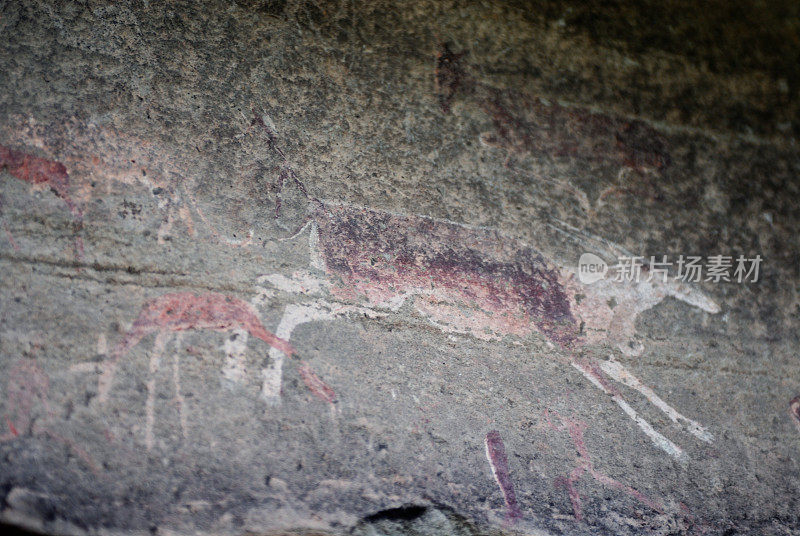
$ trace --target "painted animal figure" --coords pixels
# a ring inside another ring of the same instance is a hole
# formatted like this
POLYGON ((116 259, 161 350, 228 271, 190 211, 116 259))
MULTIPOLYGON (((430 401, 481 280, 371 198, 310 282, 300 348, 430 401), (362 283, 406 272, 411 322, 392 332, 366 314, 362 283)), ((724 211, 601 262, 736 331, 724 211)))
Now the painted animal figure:
MULTIPOLYGON (((153 431, 155 408, 155 375, 159 369, 161 357, 165 350, 168 334, 177 333, 180 342, 180 333, 189 330, 206 330, 245 333, 264 341, 273 349, 285 356, 295 356, 296 352, 290 343, 267 330, 260 321, 252 305, 239 299, 219 293, 208 293, 197 295, 188 292, 165 294, 146 303, 131 328, 122 338, 114 348, 110 359, 106 361, 98 385, 98 402, 106 403, 113 383, 119 360, 149 334, 156 333, 154 348, 150 355, 148 391, 146 406, 146 425, 145 436, 147 449, 152 448, 154 440, 153 431)), ((307 364, 301 361, 302 376, 307 386, 316 394, 328 402, 335 402, 335 393, 317 377, 307 364)), ((185 438, 187 433, 187 421, 184 402, 180 390, 179 353, 175 351, 173 366, 173 381, 175 389, 175 401, 179 409, 182 432, 185 438)))
MULTIPOLYGON (((308 231, 310 268, 291 275, 274 274, 262 276, 258 282, 303 297, 304 302, 289 304, 276 330, 276 335, 290 341, 293 330, 301 324, 355 314, 378 316, 389 314, 407 303, 443 332, 464 334, 487 340, 509 336, 526 337, 537 333, 559 351, 553 352, 609 396, 657 446, 678 460, 685 456, 682 449, 651 426, 626 401, 612 379, 639 392, 677 424, 701 440, 710 442, 713 436, 698 423, 676 411, 613 358, 601 363, 579 356, 583 348, 609 343, 627 355, 639 355, 645 348, 635 340, 636 317, 671 296, 714 315, 720 308, 703 293, 672 279, 646 278, 633 281, 606 278, 591 285, 583 285, 570 267, 558 267, 533 248, 494 230, 425 217, 398 214, 350 205, 320 201, 310 195, 277 146, 266 121, 256 116, 255 122, 267 131, 270 146, 283 161, 278 191, 291 182, 309 199, 309 217, 297 236, 308 231)), ((268 403, 279 403, 283 355, 273 347, 271 365, 263 371, 262 395, 268 403)), ((613 244, 562 225, 561 231, 576 237, 587 247, 607 252, 628 253, 613 244)))
MULTIPOLYGON (((302 298, 286 306, 275 335, 289 341, 295 328, 309 322, 332 320, 350 315, 377 317, 391 314, 407 304, 443 332, 464 334, 487 340, 508 336, 542 336, 553 346, 554 356, 578 370, 590 383, 608 395, 657 447, 679 461, 685 460, 684 450, 659 432, 629 404, 615 382, 636 390, 674 422, 705 443, 714 438, 703 426, 675 410, 613 357, 601 362, 581 356, 584 350, 608 342, 628 356, 641 353, 645 347, 634 339, 636 316, 670 296, 714 314, 720 308, 704 294, 669 279, 620 283, 607 278, 592 285, 582 285, 572 269, 556 267, 535 250, 495 231, 417 216, 400 215, 360 207, 315 201, 311 218, 304 228, 308 233, 310 266, 288 277, 276 273, 259 277, 261 295, 270 295, 270 287, 302 298)), ((576 520, 583 519, 575 484, 586 472, 603 485, 630 496, 659 513, 664 511, 660 503, 601 472, 592 463, 584 445, 579 452, 578 465, 562 483, 569 493, 576 520)), ((499 433, 493 430, 486 438, 487 459, 506 502, 508 524, 521 518, 499 433)), ((270 350, 271 364, 263 370, 262 396, 270 404, 280 404, 283 353, 274 347, 270 350)), ((570 429, 571 437, 582 445, 582 429, 570 429)))
MULTIPOLYGON (((75 253, 78 260, 82 260, 84 253, 83 240, 79 233, 83 225, 83 212, 70 196, 70 178, 66 166, 60 162, 43 158, 2 145, 0 145, 0 172, 5 170, 12 176, 31 185, 36 188, 48 188, 61 199, 69 210, 73 218, 75 233, 75 253)), ((19 250, 19 247, 10 231, 4 222, 3 226, 7 238, 15 250, 19 250)), ((0 213, 2 213, 2 207, 0 203, 0 213)))
POLYGON ((44 186, 49 187, 56 195, 62 199, 72 214, 78 219, 82 218, 82 212, 73 201, 69 194, 69 175, 63 163, 42 158, 0 145, 0 172, 4 169, 18 179, 39 187, 44 186))
MULTIPOLYGON (((637 390, 674 421, 705 442, 712 436, 700 425, 675 411, 613 358, 601 363, 577 356, 584 347, 609 341, 627 355, 637 355, 644 348, 634 340, 636 316, 670 296, 715 313, 719 307, 701 293, 672 281, 615 282, 607 279, 592 285, 582 285, 571 270, 557 268, 534 249, 489 229, 470 227, 431 218, 395 214, 358 207, 328 203, 317 207, 308 225, 310 268, 288 277, 281 274, 263 275, 258 282, 302 297, 308 302, 289 304, 275 333, 289 341, 294 328, 306 322, 332 319, 350 314, 387 315, 407 303, 443 332, 464 334, 485 340, 495 340, 505 336, 542 336, 594 385, 609 395, 662 450, 679 459, 683 450, 652 428, 626 401, 611 383, 612 379, 637 390)), ((264 371, 263 396, 271 403, 279 403, 282 357, 272 348, 273 365, 264 371)))

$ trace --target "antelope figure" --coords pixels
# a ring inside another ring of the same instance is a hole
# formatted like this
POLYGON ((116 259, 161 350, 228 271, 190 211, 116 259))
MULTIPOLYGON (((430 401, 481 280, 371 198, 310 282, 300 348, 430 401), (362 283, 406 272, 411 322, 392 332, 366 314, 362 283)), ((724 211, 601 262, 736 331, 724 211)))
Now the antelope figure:
MULTIPOLYGON (((295 185, 308 201, 308 217, 293 239, 308 233, 309 267, 290 276, 272 274, 259 277, 258 284, 302 297, 304 301, 288 304, 276 329, 276 336, 289 341, 294 330, 302 324, 356 314, 380 317, 394 312, 407 303, 442 332, 463 334, 490 341, 508 335, 523 337, 538 333, 557 351, 556 355, 605 393, 628 415, 656 446, 678 460, 685 457, 682 449, 655 429, 633 409, 613 383, 612 379, 638 391, 674 422, 705 443, 714 438, 702 425, 676 411, 612 357, 600 363, 578 355, 582 348, 607 342, 627 356, 639 355, 645 348, 635 340, 635 323, 638 315, 671 296, 713 315, 720 307, 700 291, 673 279, 615 280, 607 277, 590 285, 581 284, 572 268, 556 266, 533 248, 489 228, 469 226, 439 219, 398 214, 350 205, 321 201, 311 196, 275 141, 275 134, 257 114, 252 124, 261 126, 267 133, 269 146, 283 161, 275 216, 279 216, 282 189, 287 182, 295 185)), ((271 364, 263 370, 262 396, 268 404, 279 404, 284 353, 274 347, 270 349, 271 364)), ((563 223, 561 231, 599 251, 630 254, 606 240, 577 232, 563 223)))
MULTIPOLYGON (((148 450, 152 448, 154 440, 153 431, 155 408, 155 377, 170 333, 177 333, 180 342, 180 333, 189 330, 209 330, 251 335, 263 341, 282 354, 290 356, 297 354, 290 343, 268 331, 259 320, 252 305, 236 298, 217 293, 194 294, 186 292, 163 295, 146 303, 132 327, 115 346, 110 359, 106 361, 98 385, 98 399, 101 404, 107 402, 119 360, 124 356, 146 336, 152 333, 156 334, 153 353, 151 351, 149 367, 150 378, 147 385, 146 418, 145 440, 148 450)), ((313 372, 307 364, 301 362, 302 377, 312 391, 321 395, 326 401, 333 402, 336 396, 313 372)), ((175 352, 173 366, 173 380, 183 436, 187 436, 187 421, 184 402, 180 390, 179 354, 175 352)), ((229 363, 224 371, 228 377, 235 364, 229 363)))
MULTIPOLYGON (((582 285, 569 268, 558 269, 532 248, 489 229, 466 226, 425 217, 400 215, 347 205, 320 203, 304 228, 308 235, 310 264, 307 270, 299 271, 288 277, 277 273, 260 277, 259 283, 303 298, 305 302, 288 304, 276 330, 276 336, 289 341, 295 328, 305 323, 356 314, 378 317, 394 312, 407 303, 441 331, 468 335, 491 341, 508 335, 524 337, 538 332, 573 367, 611 398, 660 448, 677 459, 683 458, 683 450, 658 432, 629 405, 610 380, 615 380, 641 393, 672 420, 703 441, 710 442, 713 436, 696 422, 678 413, 612 357, 600 363, 577 356, 580 348, 609 341, 626 355, 639 355, 644 347, 635 341, 636 316, 670 296, 712 313, 720 311, 717 305, 701 293, 675 281, 616 282, 606 278, 592 285, 582 285)), ((263 371, 262 395, 269 404, 280 403, 281 371, 285 353, 274 347, 270 349, 271 365, 263 371)))

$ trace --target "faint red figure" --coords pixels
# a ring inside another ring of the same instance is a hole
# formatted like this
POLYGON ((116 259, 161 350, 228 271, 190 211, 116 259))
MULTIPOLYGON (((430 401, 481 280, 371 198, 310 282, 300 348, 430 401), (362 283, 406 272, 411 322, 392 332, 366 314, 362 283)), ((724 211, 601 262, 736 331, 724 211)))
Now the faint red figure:
POLYGON ((89 454, 72 440, 53 430, 52 425, 55 415, 49 401, 50 384, 48 376, 32 358, 22 358, 13 365, 8 373, 6 385, 6 410, 4 417, 6 433, 0 435, 0 442, 10 441, 19 437, 44 435, 64 444, 96 474, 100 472, 89 454))
POLYGON ((605 474, 600 472, 595 468, 584 439, 584 432, 587 427, 586 423, 576 419, 564 417, 555 413, 561 424, 554 424, 550 418, 550 412, 545 409, 544 418, 549 428, 558 431, 567 431, 577 451, 576 465, 567 477, 559 477, 555 482, 556 487, 563 488, 567 490, 572 505, 575 518, 579 521, 583 519, 581 500, 576 484, 587 472, 597 481, 605 486, 622 492, 636 499, 643 504, 660 513, 664 513, 664 508, 658 501, 654 501, 635 489, 612 478, 605 474))

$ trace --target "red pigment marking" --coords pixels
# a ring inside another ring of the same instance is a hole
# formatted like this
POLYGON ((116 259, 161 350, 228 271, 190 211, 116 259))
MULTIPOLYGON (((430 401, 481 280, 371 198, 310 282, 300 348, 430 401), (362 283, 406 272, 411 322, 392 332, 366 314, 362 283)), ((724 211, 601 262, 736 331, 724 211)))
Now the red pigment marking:
POLYGON ((456 93, 463 87, 466 74, 460 64, 460 60, 467 53, 463 51, 458 53, 451 51, 448 44, 444 43, 436 55, 436 61, 434 70, 436 86, 441 108, 444 113, 449 113, 451 102, 456 93))
POLYGON ((19 433, 14 425, 7 416, 6 418, 6 423, 8 427, 11 434, 15 437, 19 436, 19 433))
POLYGON ((582 521, 582 509, 580 495, 574 483, 582 476, 584 470, 581 468, 574 469, 569 478, 563 476, 556 478, 553 484, 556 489, 566 488, 573 510, 574 516, 577 521, 582 521))
POLYGON ((232 297, 217 293, 209 293, 198 295, 186 292, 165 294, 146 303, 130 330, 116 347, 113 354, 115 359, 120 357, 126 353, 148 334, 157 331, 170 331, 201 330, 230 331, 236 329, 244 329, 252 336, 260 339, 290 357, 297 353, 290 343, 266 330, 248 303, 232 297))
POLYGON ((789 412, 799 430, 800 430, 800 395, 790 401, 789 408, 789 412))
POLYGON ((446 301, 479 309, 491 316, 491 325, 502 333, 524 335, 531 332, 531 323, 549 339, 567 348, 577 339, 579 327, 572 314, 567 296, 558 278, 558 270, 549 267, 542 256, 530 247, 500 236, 496 231, 471 228, 423 217, 398 215, 366 209, 340 206, 327 206, 325 211, 318 210, 316 219, 319 229, 319 247, 327 270, 339 277, 345 285, 373 301, 380 302, 402 294, 422 294, 434 301, 446 301))
POLYGON ((577 452, 577 464, 568 477, 560 477, 553 483, 557 487, 563 487, 567 489, 576 520, 582 520, 582 508, 580 495, 575 485, 578 480, 587 472, 596 480, 605 486, 622 492, 654 510, 663 513, 663 506, 658 502, 650 499, 640 492, 596 470, 591 459, 584 437, 584 432, 587 427, 585 422, 563 417, 557 414, 561 422, 561 426, 551 423, 549 410, 545 410, 544 417, 548 425, 555 430, 567 430, 577 452))
POLYGON ((71 199, 68 192, 69 188, 69 176, 66 168, 62 163, 35 156, 0 145, 0 171, 4 168, 14 177, 34 185, 46 185, 63 200, 74 216, 79 218, 83 215, 71 199))
POLYGON ((606 375, 602 371, 596 361, 586 358, 578 360, 574 362, 585 372, 589 374, 597 380, 608 393, 615 397, 623 397, 615 385, 609 383, 606 375))
POLYGON ((512 481, 510 475, 506 453, 504 444, 498 431, 494 430, 488 432, 485 439, 486 453, 494 476, 503 495, 507 509, 508 520, 512 523, 521 518, 522 516, 516 497, 512 481))
POLYGON ((299 368, 299 372, 305 384, 312 393, 323 401, 333 404, 337 402, 335 391, 317 376, 307 363, 302 363, 299 368))

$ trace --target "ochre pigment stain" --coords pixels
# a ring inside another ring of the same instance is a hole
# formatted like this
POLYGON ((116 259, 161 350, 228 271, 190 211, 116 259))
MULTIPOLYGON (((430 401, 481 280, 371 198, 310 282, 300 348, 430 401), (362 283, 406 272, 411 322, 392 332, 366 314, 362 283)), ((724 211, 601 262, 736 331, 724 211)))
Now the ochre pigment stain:
POLYGON ((486 455, 496 481, 503 495, 507 510, 508 522, 513 523, 522 517, 510 475, 505 446, 498 431, 493 430, 488 432, 485 438, 485 443, 486 455))
POLYGON ((789 413, 798 429, 800 431, 800 395, 790 401, 789 408, 789 413))
POLYGON ((56 195, 62 199, 74 216, 81 217, 81 212, 69 196, 69 175, 65 166, 60 162, 49 160, 19 151, 0 145, 0 170, 4 169, 17 179, 27 182, 33 185, 49 187, 56 195))
POLYGON ((336 403, 337 399, 334 390, 318 377, 308 364, 302 363, 299 368, 298 371, 305 384, 310 392, 322 400, 330 404, 336 403))

